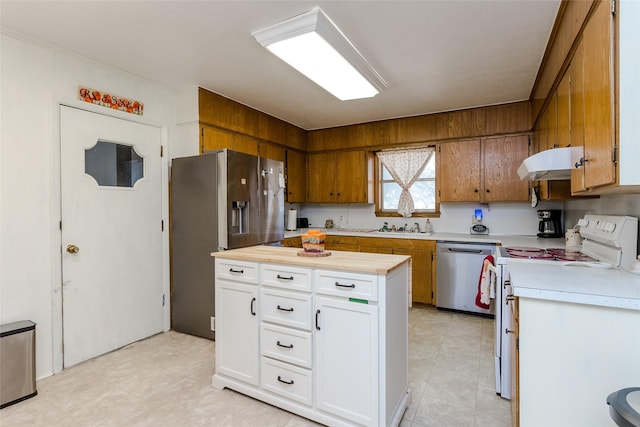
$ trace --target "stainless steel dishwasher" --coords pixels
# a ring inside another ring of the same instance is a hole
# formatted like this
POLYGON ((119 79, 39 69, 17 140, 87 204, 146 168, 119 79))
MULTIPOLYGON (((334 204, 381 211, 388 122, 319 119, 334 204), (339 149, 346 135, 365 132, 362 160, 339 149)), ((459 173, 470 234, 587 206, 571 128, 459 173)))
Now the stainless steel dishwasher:
POLYGON ((495 244, 486 244, 443 241, 436 241, 436 307, 444 309, 480 314, 493 318, 492 310, 478 307, 475 302, 482 265, 485 257, 492 254, 495 249, 495 244))

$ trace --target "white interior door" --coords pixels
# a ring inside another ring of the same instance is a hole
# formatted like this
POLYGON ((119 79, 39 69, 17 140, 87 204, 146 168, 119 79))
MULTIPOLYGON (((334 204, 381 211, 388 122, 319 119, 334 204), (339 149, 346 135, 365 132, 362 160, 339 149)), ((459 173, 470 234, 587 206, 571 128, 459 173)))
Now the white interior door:
POLYGON ((61 176, 63 339, 64 366, 68 367, 159 332, 163 329, 162 235, 161 158, 161 129, 61 105, 60 117, 61 141, 61 176))

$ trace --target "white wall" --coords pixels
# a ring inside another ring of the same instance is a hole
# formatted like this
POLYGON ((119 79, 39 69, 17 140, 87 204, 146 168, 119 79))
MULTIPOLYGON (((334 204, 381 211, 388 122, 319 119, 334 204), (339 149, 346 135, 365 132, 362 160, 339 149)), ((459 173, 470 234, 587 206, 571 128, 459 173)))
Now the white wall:
MULTIPOLYGON (((461 233, 468 234, 472 223, 472 217, 474 210, 480 208, 483 212, 483 222, 493 235, 534 235, 538 232, 538 228, 537 209, 562 209, 562 202, 541 202, 535 209, 524 203, 501 203, 487 204, 465 203, 441 203, 441 217, 429 219, 434 232, 461 233)), ((402 226, 406 224, 410 227, 417 221, 423 230, 425 218, 398 218, 376 217, 374 205, 360 204, 306 204, 285 206, 285 209, 298 208, 298 217, 309 217, 310 227, 323 228, 326 219, 333 219, 335 226, 344 228, 375 229, 380 229, 385 221, 390 225, 402 226)))
MULTIPOLYGON (((176 109, 176 94, 172 90, 116 70, 107 66, 55 51, 48 47, 21 40, 15 35, 1 34, 0 45, 1 116, 0 169, 0 324, 21 320, 31 320, 37 323, 36 334, 36 366, 38 379, 47 376, 58 369, 61 344, 60 249, 59 210, 59 147, 57 115, 57 104, 63 102, 129 118, 133 115, 90 105, 77 100, 78 86, 84 85, 141 101, 145 107, 141 121, 163 128, 163 143, 170 148, 175 137, 176 109)), ((163 251, 165 259, 165 287, 168 292, 168 236, 166 236, 163 251)), ((166 182, 168 161, 164 160, 163 178, 166 182)), ((169 326, 168 305, 165 314, 165 329, 169 326)), ((163 194, 163 208, 167 214, 167 196, 163 194)))

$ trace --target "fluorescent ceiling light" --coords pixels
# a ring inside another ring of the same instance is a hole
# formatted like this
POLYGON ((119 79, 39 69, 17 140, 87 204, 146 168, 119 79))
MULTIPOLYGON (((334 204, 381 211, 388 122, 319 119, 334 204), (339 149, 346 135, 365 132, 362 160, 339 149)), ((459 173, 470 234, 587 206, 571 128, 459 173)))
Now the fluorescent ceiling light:
POLYGON ((327 16, 317 6, 314 9, 264 29, 251 33, 259 43, 320 86, 341 100, 348 100, 373 97, 386 87, 386 83, 327 16))

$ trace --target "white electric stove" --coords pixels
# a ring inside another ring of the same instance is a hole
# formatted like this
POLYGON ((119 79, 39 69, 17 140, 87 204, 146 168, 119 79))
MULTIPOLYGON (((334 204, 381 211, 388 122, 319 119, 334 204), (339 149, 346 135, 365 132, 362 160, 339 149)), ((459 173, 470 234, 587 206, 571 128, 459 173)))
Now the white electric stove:
POLYGON ((583 240, 579 250, 556 247, 518 247, 500 246, 496 248, 496 281, 495 320, 496 330, 495 349, 496 393, 506 399, 511 399, 511 344, 513 324, 513 318, 509 302, 513 299, 508 266, 512 262, 543 263, 562 263, 569 266, 612 269, 612 268, 629 270, 637 255, 638 218, 626 216, 600 215, 587 214, 584 218, 580 219, 576 227, 583 240))

